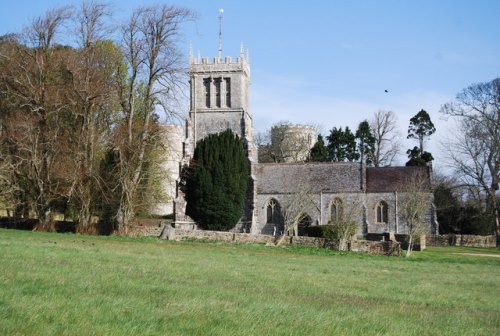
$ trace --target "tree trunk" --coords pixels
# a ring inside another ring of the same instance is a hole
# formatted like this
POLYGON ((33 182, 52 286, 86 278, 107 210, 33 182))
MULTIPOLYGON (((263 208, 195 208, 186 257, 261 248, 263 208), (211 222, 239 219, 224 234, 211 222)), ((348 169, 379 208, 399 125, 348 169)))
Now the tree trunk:
POLYGON ((495 206, 495 212, 496 230, 496 246, 499 247, 500 247, 500 225, 499 212, 498 207, 495 206))
POLYGON ((405 257, 409 257, 411 253, 413 245, 413 236, 411 233, 409 236, 408 246, 405 257))

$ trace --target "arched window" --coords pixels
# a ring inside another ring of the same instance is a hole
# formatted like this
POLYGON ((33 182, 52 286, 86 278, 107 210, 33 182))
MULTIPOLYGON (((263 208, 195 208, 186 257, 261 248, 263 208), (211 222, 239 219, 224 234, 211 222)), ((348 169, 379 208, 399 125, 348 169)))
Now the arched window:
POLYGON ((330 220, 333 221, 338 221, 343 219, 343 204, 341 199, 340 198, 336 198, 331 202, 330 209, 330 220))
POLYGON ((299 221, 297 230, 298 236, 305 236, 307 233, 307 227, 308 227, 312 224, 312 220, 310 216, 306 214, 303 214, 301 217, 300 221, 299 221))
POLYGON ((274 199, 270 199, 267 205, 267 223, 279 224, 281 217, 281 211, 279 203, 274 199))
POLYGON ((388 223, 388 205, 385 201, 381 201, 377 203, 376 210, 376 222, 379 223, 388 223))
POLYGON ((270 199, 267 204, 266 209, 267 219, 265 228, 262 232, 269 230, 267 234, 269 234, 272 232, 273 235, 279 235, 283 233, 284 227, 283 219, 280 206, 278 202, 274 199, 270 199))

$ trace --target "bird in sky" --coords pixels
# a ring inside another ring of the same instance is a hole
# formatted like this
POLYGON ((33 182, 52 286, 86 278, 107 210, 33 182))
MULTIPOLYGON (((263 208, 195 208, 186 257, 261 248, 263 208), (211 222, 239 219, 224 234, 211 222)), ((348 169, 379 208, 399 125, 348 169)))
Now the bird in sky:
POLYGON ((385 92, 386 93, 390 92, 386 89, 385 92))

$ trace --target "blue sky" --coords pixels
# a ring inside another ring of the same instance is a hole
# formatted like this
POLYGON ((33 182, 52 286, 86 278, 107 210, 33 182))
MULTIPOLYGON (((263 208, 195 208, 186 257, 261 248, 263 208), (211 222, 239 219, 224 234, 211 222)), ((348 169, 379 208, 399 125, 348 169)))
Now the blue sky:
MULTIPOLYGON (((193 9, 199 15, 196 21, 185 25, 183 47, 187 55, 190 41, 196 55, 211 57, 217 55, 218 23, 218 8, 224 8, 223 37, 223 55, 238 56, 241 41, 249 49, 252 75, 251 108, 256 130, 261 132, 280 120, 318 125, 323 134, 335 126, 348 126, 355 129, 360 121, 371 118, 378 109, 394 110, 399 118, 400 130, 405 139, 410 118, 423 108, 428 111, 438 130, 429 143, 429 148, 435 155, 437 168, 444 166, 439 143, 453 127, 453 123, 443 120, 438 112, 441 105, 452 99, 462 89, 473 83, 489 81, 500 76, 500 0, 398 0, 363 1, 359 0, 319 0, 299 1, 175 0, 167 2, 193 9)), ((0 14, 0 34, 18 31, 34 17, 55 6, 81 3, 77 1, 41 0, 2 0, 2 10, 0 14)), ((114 5, 116 22, 126 17, 135 7, 156 2, 125 0, 107 2, 114 5)), ((403 145, 405 150, 417 143, 404 140, 403 145)))

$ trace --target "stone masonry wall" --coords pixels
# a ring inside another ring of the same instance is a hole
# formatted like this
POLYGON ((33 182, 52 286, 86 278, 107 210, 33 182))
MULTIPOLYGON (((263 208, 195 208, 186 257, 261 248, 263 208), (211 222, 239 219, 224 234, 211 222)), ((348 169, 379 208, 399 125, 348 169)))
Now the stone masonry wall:
POLYGON ((476 247, 496 247, 496 236, 493 235, 489 236, 463 235, 458 235, 451 234, 447 235, 426 235, 426 244, 430 246, 453 246, 476 247))
MULTIPOLYGON (((245 233, 240 233, 200 230, 184 230, 171 228, 175 232, 173 235, 175 240, 185 240, 189 239, 209 241, 250 244, 248 243, 261 243, 265 244, 274 242, 276 237, 269 235, 256 235, 245 233)), ((351 251, 368 253, 372 254, 393 255, 399 255, 400 248, 398 243, 388 241, 382 242, 377 242, 360 240, 351 242, 349 245, 351 251)), ((289 236, 282 242, 287 245, 295 245, 321 247, 330 247, 337 248, 335 242, 330 242, 323 238, 308 237, 302 236, 289 236)), ((128 230, 127 235, 136 237, 147 236, 152 236, 159 237, 164 227, 140 226, 135 226, 128 230)))
MULTIPOLYGON (((450 234, 448 235, 424 235, 419 242, 414 242, 418 245, 429 246, 453 246, 476 247, 496 247, 496 236, 492 235, 490 236, 462 235, 450 234)), ((387 241, 391 240, 391 233, 370 233, 366 235, 366 239, 372 241, 387 241)), ((408 236, 400 234, 395 234, 393 239, 403 244, 408 236)))

